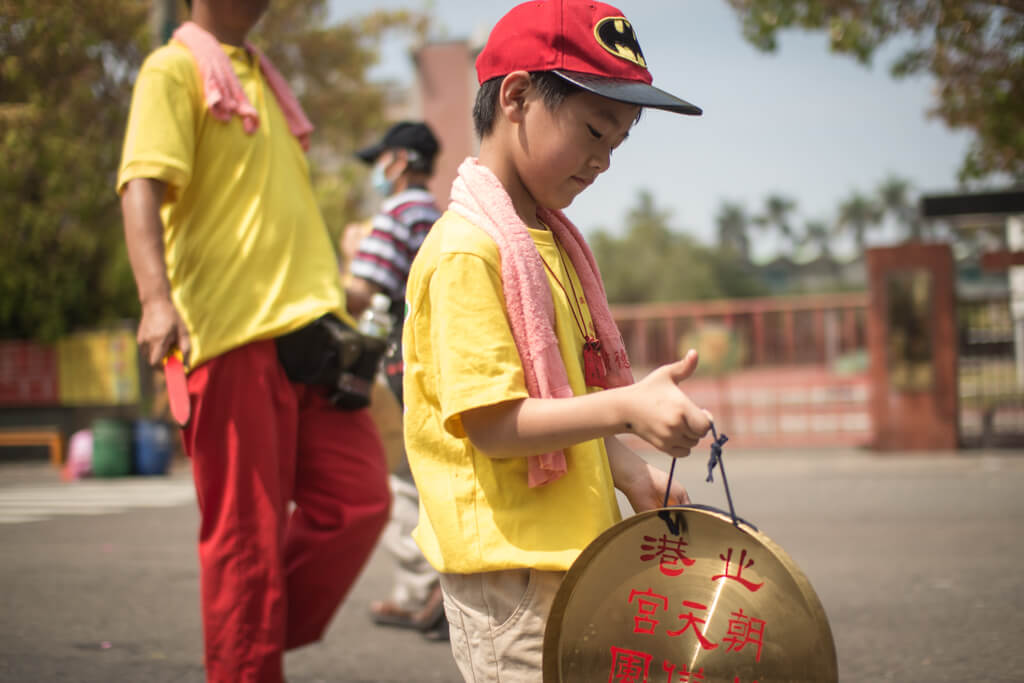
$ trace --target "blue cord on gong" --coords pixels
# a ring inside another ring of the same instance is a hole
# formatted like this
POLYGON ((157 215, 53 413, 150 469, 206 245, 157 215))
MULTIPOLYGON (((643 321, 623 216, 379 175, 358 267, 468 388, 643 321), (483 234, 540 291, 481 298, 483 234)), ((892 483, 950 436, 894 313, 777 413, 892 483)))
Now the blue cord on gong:
MULTIPOLYGON (((724 467, 722 456, 722 447, 728 440, 728 436, 724 434, 718 435, 713 421, 710 426, 713 437, 713 441, 710 447, 711 453, 708 463, 708 471, 707 482, 713 482, 713 471, 716 466, 720 469, 733 524, 739 527, 724 467)), ((667 507, 677 458, 673 458, 669 474, 669 478, 665 493, 663 507, 667 507)))

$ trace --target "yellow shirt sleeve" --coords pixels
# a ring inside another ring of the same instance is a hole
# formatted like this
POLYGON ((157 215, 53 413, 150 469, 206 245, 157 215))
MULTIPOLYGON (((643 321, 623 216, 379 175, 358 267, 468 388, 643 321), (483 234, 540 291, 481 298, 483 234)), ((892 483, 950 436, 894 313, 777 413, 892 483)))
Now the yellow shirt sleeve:
POLYGON ((166 182, 177 192, 187 185, 193 173, 198 119, 198 91, 194 68, 187 55, 181 55, 172 47, 165 47, 148 58, 141 69, 134 89, 117 185, 118 193, 122 192, 128 181, 137 178, 152 178, 166 182))
POLYGON ((435 353, 441 414, 445 430, 458 439, 466 437, 460 417, 467 410, 528 397, 521 361, 506 315, 500 273, 478 255, 466 253, 444 253, 440 257, 430 290, 432 347, 435 353))

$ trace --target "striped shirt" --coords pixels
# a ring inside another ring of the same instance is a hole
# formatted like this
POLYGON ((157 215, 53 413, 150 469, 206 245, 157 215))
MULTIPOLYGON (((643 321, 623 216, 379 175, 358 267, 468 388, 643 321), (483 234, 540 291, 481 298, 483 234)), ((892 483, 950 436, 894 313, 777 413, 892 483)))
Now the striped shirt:
POLYGON ((412 261, 431 227, 440 215, 433 196, 424 188, 410 188, 384 200, 379 211, 373 220, 371 232, 362 241, 350 267, 351 274, 375 284, 396 303, 404 300, 407 279, 412 261))

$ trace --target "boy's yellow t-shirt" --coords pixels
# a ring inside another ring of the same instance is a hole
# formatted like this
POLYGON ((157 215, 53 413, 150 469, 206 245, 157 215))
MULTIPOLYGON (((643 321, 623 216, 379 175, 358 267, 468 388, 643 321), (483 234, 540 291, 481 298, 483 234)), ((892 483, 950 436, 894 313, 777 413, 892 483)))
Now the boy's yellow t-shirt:
POLYGON ((161 208, 167 271, 173 299, 191 334, 193 367, 242 344, 287 333, 328 312, 346 317, 336 255, 313 192, 307 161, 255 59, 242 48, 222 45, 247 96, 259 114, 259 127, 249 135, 237 116, 226 122, 215 118, 205 105, 195 61, 185 46, 173 41, 153 52, 144 62, 135 85, 117 184, 118 193, 133 178, 151 178, 165 181, 170 189, 161 208))
MULTIPOLYGON (((407 286, 407 315, 403 338, 405 361, 405 441, 408 458, 420 495, 420 518, 414 536, 427 559, 439 572, 469 573, 527 567, 551 571, 566 570, 594 538, 621 519, 603 440, 597 438, 566 449, 568 473, 560 479, 533 489, 527 485, 527 458, 493 459, 474 447, 463 431, 460 414, 471 409, 528 397, 520 359, 506 315, 498 247, 486 233, 450 210, 436 222, 414 261, 407 286)), ((530 230, 536 248, 563 286, 548 275, 556 313, 556 332, 571 388, 576 395, 587 393, 582 366, 583 338, 569 308, 567 293, 582 298, 583 290, 567 257, 560 257, 553 235, 549 231, 530 230)), ((576 314, 583 313, 587 329, 593 329, 585 302, 581 302, 576 314)))

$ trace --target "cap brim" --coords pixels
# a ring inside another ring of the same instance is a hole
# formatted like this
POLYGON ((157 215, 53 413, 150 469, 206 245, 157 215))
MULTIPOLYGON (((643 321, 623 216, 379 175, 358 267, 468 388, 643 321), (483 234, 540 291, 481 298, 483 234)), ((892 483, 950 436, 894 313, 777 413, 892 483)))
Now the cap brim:
POLYGON ((702 115, 702 109, 673 95, 651 85, 636 81, 610 78, 577 72, 561 70, 552 70, 554 74, 586 91, 611 99, 650 108, 655 108, 686 115, 702 115))
POLYGON ((367 164, 372 164, 376 162, 377 158, 381 155, 385 148, 382 144, 378 143, 378 144, 356 151, 355 156, 367 164))

